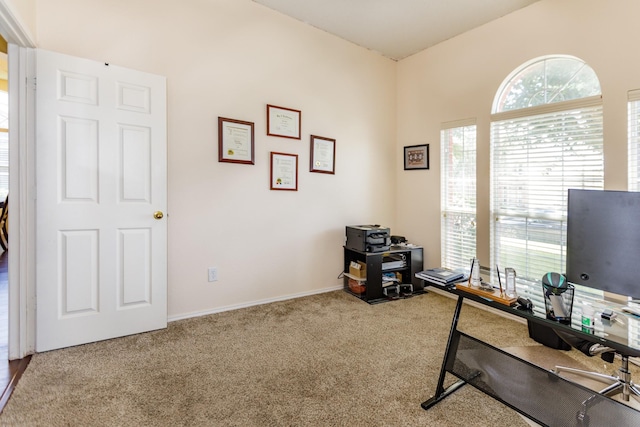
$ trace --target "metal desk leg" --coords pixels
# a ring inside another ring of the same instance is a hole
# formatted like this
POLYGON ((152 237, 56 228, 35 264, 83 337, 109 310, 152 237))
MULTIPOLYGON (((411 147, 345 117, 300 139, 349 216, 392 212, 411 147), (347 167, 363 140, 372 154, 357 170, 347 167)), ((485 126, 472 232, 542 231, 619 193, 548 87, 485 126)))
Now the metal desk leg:
POLYGON ((433 406, 454 392, 467 382, 463 380, 459 380, 445 389, 444 388, 444 378, 445 380, 447 361, 448 361, 454 335, 457 330, 457 326, 463 301, 463 296, 458 296, 457 304, 454 313, 449 336, 444 356, 438 381, 435 395, 421 404, 421 407, 426 410, 433 406))

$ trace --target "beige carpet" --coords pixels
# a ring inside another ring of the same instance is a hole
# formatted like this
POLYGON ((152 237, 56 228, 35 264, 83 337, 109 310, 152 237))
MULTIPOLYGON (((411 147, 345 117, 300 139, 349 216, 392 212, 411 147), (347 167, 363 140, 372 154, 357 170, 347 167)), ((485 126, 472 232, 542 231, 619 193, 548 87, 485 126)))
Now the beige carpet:
MULTIPOLYGON (((35 355, 0 418, 0 425, 15 426, 501 426, 528 426, 517 413, 469 386, 464 387, 428 411, 424 411, 419 405, 434 392, 454 308, 454 300, 432 293, 378 305, 369 305, 341 291, 323 294, 171 323, 166 330, 143 334, 35 355)), ((471 307, 464 307, 459 328, 498 347, 519 351, 528 346, 542 347, 528 338, 526 326, 471 307)), ((587 358, 576 352, 551 351, 569 361, 587 358)))

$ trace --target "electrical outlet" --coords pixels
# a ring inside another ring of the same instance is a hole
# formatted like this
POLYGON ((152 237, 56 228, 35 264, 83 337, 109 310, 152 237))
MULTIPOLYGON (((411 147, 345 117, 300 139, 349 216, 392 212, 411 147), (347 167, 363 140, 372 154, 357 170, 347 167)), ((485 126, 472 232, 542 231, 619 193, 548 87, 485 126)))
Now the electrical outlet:
POLYGON ((217 269, 216 267, 212 267, 208 269, 208 281, 210 282, 214 282, 218 280, 218 274, 217 269))

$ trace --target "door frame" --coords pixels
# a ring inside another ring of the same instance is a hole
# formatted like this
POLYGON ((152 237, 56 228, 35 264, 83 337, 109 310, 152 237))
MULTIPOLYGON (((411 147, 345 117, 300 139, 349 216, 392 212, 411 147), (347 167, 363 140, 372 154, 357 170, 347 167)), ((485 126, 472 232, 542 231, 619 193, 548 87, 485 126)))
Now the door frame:
POLYGON ((7 4, 6 0, 0 0, 0 33, 8 43, 9 69, 9 89, 11 93, 9 109, 9 155, 10 193, 13 201, 9 205, 9 245, 11 249, 8 262, 9 296, 9 360, 20 359, 35 351, 35 291, 36 287, 35 274, 35 199, 36 193, 35 170, 35 81, 27 82, 28 76, 34 75, 34 63, 30 58, 30 51, 37 46, 27 27, 24 26, 14 7, 7 4))

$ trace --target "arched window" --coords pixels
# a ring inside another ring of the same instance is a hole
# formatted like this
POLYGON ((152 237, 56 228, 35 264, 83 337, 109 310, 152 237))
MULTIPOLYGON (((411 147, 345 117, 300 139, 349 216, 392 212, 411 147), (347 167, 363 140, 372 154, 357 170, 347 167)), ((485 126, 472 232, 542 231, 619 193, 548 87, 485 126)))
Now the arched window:
POLYGON ((492 113, 498 113, 507 111, 518 110, 555 103, 586 98, 600 95, 601 91, 599 81, 594 71, 584 62, 574 57, 566 56, 554 56, 536 59, 525 64, 514 71, 503 83, 495 98, 492 113))
POLYGON ((520 280, 538 283, 543 274, 552 271, 564 273, 566 252, 566 217, 568 188, 603 189, 603 161, 602 101, 599 81, 594 71, 583 60, 567 56, 548 56, 531 61, 518 68, 505 79, 494 100, 491 124, 491 263, 501 268, 514 267, 520 280))

